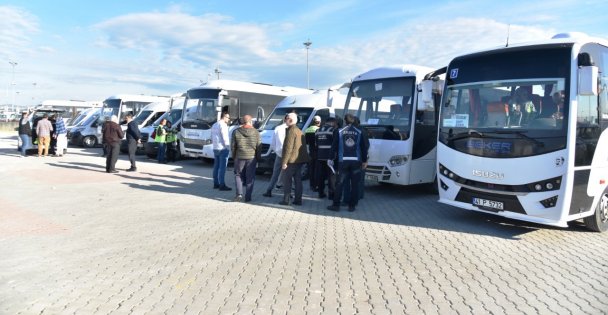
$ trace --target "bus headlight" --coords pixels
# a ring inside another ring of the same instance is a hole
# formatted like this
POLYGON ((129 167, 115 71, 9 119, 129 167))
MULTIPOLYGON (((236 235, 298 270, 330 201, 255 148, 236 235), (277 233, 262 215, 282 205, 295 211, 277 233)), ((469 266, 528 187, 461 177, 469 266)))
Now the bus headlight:
POLYGON ((559 190, 561 185, 561 177, 556 177, 554 178, 529 184, 528 187, 529 191, 540 192, 544 191, 548 191, 559 190))
POLYGON ((399 166, 405 164, 409 160, 409 156, 407 155, 395 155, 397 156, 392 156, 389 160, 389 164, 392 168, 393 167, 399 166))

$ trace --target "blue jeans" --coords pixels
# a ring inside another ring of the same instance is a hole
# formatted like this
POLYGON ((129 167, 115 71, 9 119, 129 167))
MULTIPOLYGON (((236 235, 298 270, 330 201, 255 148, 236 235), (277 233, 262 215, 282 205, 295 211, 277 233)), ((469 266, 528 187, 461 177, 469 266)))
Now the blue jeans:
POLYGON ((227 148, 222 150, 214 150, 214 155, 213 176, 214 186, 225 186, 225 173, 227 165, 229 152, 227 148))
POLYGON ((21 154, 24 156, 26 156, 26 151, 31 145, 30 140, 30 136, 29 136, 25 134, 20 134, 19 136, 21 140, 21 154))
POLYGON ((166 152, 166 143, 159 142, 158 144, 158 148, 157 159, 159 163, 164 163, 166 160, 165 156, 166 152))

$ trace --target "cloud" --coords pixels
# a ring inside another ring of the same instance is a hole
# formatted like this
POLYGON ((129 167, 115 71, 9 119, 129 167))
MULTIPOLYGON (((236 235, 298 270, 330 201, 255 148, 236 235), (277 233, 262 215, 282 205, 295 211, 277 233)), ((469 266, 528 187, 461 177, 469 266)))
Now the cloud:
POLYGON ((232 18, 217 14, 207 14, 200 16, 194 16, 179 12, 175 7, 169 12, 139 13, 120 16, 95 25, 94 28, 107 34, 99 42, 101 46, 142 51, 152 49, 157 49, 165 56, 178 57, 195 62, 204 64, 208 63, 237 64, 246 62, 250 60, 266 60, 274 58, 274 53, 269 47, 269 41, 266 30, 259 25, 244 23, 235 23, 232 18))
POLYGON ((14 59, 28 50, 28 47, 31 42, 31 36, 39 31, 37 18, 23 9, 11 6, 0 6, 0 41, 4 48, 0 52, 0 57, 8 59, 14 59))

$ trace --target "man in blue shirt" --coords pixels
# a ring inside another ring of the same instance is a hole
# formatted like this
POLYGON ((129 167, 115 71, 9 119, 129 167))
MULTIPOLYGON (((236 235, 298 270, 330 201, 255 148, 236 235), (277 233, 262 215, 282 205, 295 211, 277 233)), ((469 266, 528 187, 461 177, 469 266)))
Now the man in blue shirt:
POLYGON ((328 210, 336 211, 340 211, 340 198, 341 200, 344 185, 349 185, 351 188, 351 195, 348 201, 348 211, 354 211, 359 199, 359 193, 358 186, 361 182, 362 170, 367 167, 369 144, 369 140, 366 133, 362 132, 362 130, 353 126, 356 117, 351 114, 346 114, 344 118, 345 123, 345 127, 338 130, 334 136, 331 151, 333 159, 327 163, 337 164, 335 168, 338 172, 337 173, 338 178, 337 185, 334 195, 333 204, 327 207, 328 210))

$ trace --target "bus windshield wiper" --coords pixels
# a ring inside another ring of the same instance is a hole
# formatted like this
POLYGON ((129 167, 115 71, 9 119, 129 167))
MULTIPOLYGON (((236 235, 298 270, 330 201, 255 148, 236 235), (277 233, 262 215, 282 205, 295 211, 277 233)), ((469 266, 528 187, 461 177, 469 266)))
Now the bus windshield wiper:
POLYGON ((544 147, 544 142, 538 140, 525 134, 529 131, 525 130, 496 130, 495 133, 498 134, 515 134, 519 136, 519 137, 530 141, 534 143, 540 147, 544 147))
POLYGON ((478 138, 483 138, 484 136, 484 134, 474 129, 471 129, 465 132, 461 132, 454 135, 448 137, 447 140, 448 141, 453 141, 468 138, 474 135, 477 135, 478 138))

